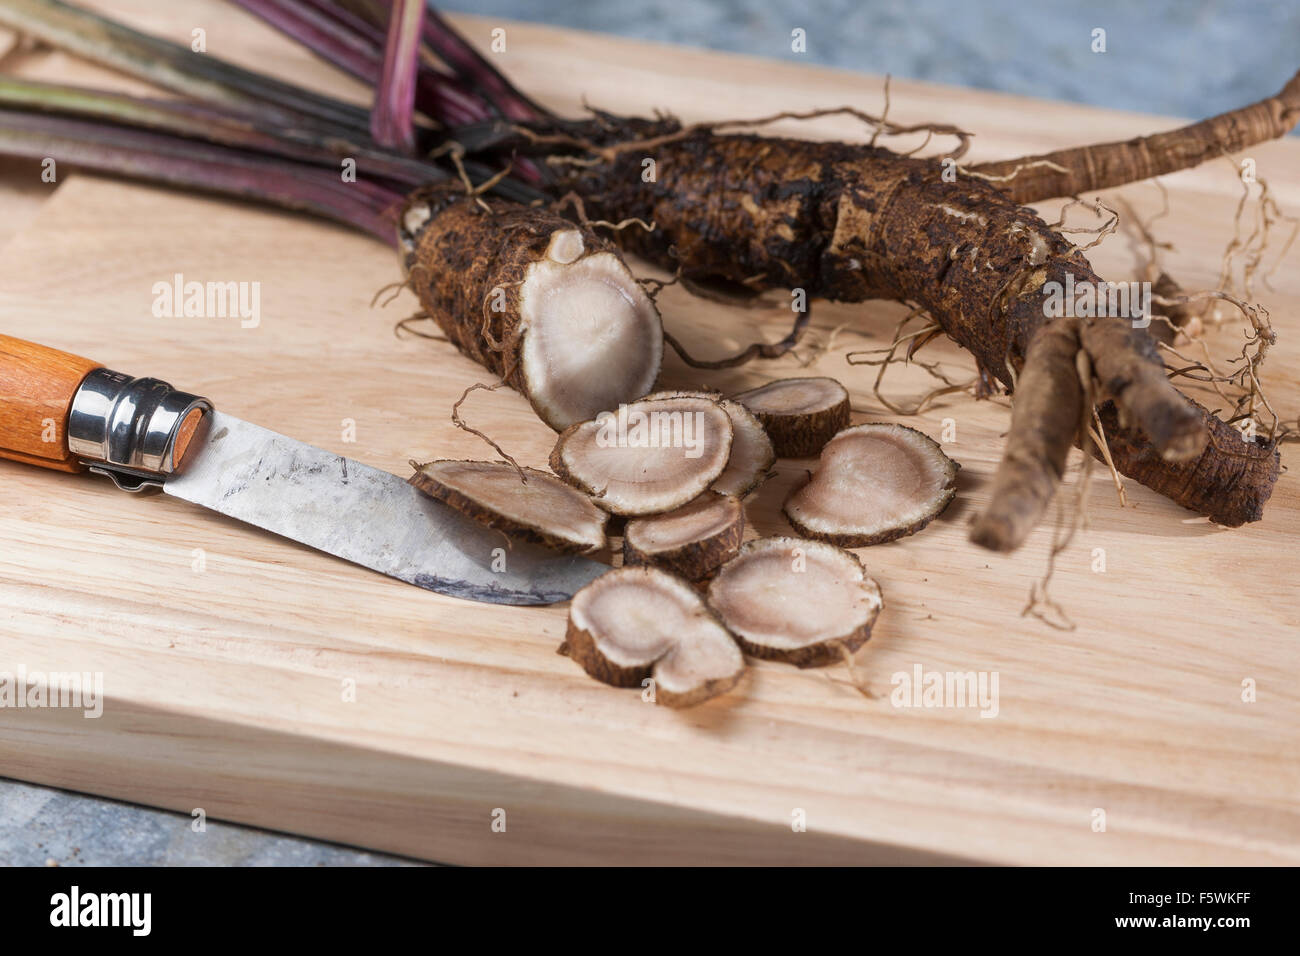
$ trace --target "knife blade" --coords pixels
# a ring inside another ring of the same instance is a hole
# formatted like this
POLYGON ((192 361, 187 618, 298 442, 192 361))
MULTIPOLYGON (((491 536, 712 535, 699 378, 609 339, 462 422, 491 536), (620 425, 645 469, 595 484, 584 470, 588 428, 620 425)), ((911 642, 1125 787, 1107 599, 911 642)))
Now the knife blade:
POLYGON ((127 377, 83 358, 0 335, 0 456, 63 471, 89 470, 109 477, 128 492, 153 488, 421 588, 463 599, 495 604, 542 605, 564 601, 610 567, 584 557, 561 555, 493 532, 417 490, 402 478, 217 411, 205 398, 178 391, 157 379, 127 377))

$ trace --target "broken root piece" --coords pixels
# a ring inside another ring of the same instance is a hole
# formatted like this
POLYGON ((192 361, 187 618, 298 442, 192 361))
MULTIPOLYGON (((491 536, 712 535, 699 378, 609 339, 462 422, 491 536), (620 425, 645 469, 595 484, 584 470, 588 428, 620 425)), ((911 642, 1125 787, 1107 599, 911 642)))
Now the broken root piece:
POLYGON ((646 396, 642 401, 648 401, 678 397, 694 397, 714 400, 727 414, 733 427, 733 441, 727 467, 711 487, 713 491, 742 498, 761 484, 775 460, 776 456, 772 443, 762 423, 749 409, 739 402, 722 397, 720 393, 697 391, 662 391, 646 396))
POLYGON ((653 681, 655 702, 672 707, 687 707, 730 690, 739 681, 746 664, 734 639, 688 582, 651 567, 627 567, 609 571, 577 592, 570 607, 566 640, 568 654, 596 679, 618 687, 644 687, 648 679, 653 681))
POLYGON ((420 466, 408 481, 415 487, 485 526, 496 529, 513 538, 539 544, 563 553, 588 553, 605 547, 607 513, 595 506, 589 498, 552 475, 530 468, 518 468, 505 462, 438 460, 420 466))
POLYGON ((830 377, 782 379, 732 397, 751 411, 763 425, 773 444, 777 458, 815 457, 832 437, 850 424, 850 398, 844 386, 830 377))
POLYGON ((738 498, 709 491, 684 506, 663 514, 633 519, 628 522, 624 531, 623 550, 625 566, 648 565, 672 572, 694 583, 705 578, 738 552, 744 532, 744 510, 738 498))
POLYGON ((785 501, 784 510, 793 527, 803 535, 847 548, 878 544, 916 533, 942 513, 953 499, 959 465, 947 456, 936 442, 918 430, 898 424, 872 423, 845 429, 825 445, 816 474, 785 501))
POLYGON ((551 468, 565 481, 592 496, 597 505, 611 513, 634 516, 662 513, 684 505, 706 491, 727 467, 734 435, 728 414, 711 398, 674 397, 621 405, 617 412, 602 412, 596 419, 573 425, 561 433, 550 457, 551 468))
POLYGON ((807 667, 824 665, 841 661, 867 641, 883 603, 879 588, 855 555, 824 542, 787 537, 755 539, 743 545, 738 555, 720 569, 707 591, 708 602, 749 655, 807 667))

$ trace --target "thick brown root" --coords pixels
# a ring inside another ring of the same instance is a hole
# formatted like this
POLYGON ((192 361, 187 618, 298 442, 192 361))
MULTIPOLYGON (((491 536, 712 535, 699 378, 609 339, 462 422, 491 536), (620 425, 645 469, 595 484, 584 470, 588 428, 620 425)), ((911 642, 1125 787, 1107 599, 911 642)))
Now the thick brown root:
POLYGON ((710 398, 677 397, 630 403, 591 421, 577 423, 561 433, 549 459, 552 470, 568 483, 592 496, 600 507, 612 513, 631 516, 657 514, 680 507, 705 492, 727 467, 733 438, 729 415, 710 398))
POLYGON ((824 447, 817 472, 785 501, 784 512, 794 528, 804 536, 846 547, 862 547, 888 542, 920 531, 943 512, 954 497, 958 467, 929 436, 910 427, 894 424, 864 424, 843 430, 824 447))
POLYGON ((849 425, 851 412, 850 397, 842 384, 830 377, 781 379, 733 396, 733 400, 742 404, 761 422, 769 437, 777 457, 798 458, 815 456, 836 433, 849 425))
POLYGON ((404 214, 401 235, 409 281, 425 311, 433 317, 453 344, 527 397, 541 419, 557 431, 649 392, 658 374, 663 350, 662 325, 654 305, 609 242, 545 209, 495 200, 471 199, 444 187, 412 200, 404 214))
POLYGON ((722 567, 708 588, 708 600, 747 653, 756 657, 786 662, 801 667, 819 666, 841 661, 868 640, 874 623, 883 606, 880 590, 855 555, 824 542, 788 537, 760 538, 745 544, 738 555, 722 567))
POLYGON ((612 570, 576 592, 570 608, 566 640, 567 653, 594 678, 617 687, 642 687, 653 681, 655 702, 672 707, 691 706, 732 689, 743 674, 746 665, 737 643, 690 584, 663 571, 645 566, 612 570))
POLYGON ((694 582, 704 579, 739 551, 744 531, 744 510, 738 498, 709 491, 684 506, 663 514, 629 520, 624 530, 623 551, 625 566, 648 565, 660 568, 694 582))
POLYGON ((503 462, 437 460, 419 466, 408 481, 420 490, 484 525, 501 531, 510 537, 544 546, 565 553, 585 553, 605 548, 605 530, 608 514, 595 506, 587 496, 547 473, 503 462))
POLYGON ((1116 187, 1189 168, 1287 134, 1300 120, 1300 71, 1276 95, 1256 103, 1176 130, 1136 139, 1077 147, 1045 154, 974 166, 971 172, 981 178, 993 181, 1017 203, 1024 204, 1116 187))

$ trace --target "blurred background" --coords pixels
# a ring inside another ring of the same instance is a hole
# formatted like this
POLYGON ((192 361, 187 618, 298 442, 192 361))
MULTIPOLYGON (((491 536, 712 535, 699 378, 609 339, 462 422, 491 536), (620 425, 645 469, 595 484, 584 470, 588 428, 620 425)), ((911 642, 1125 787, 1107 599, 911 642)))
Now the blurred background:
POLYGON ((446 9, 766 57, 808 61, 844 69, 1200 120, 1276 93, 1300 66, 1300 3, 1295 0, 1092 0, 1086 3, 1049 0, 752 0, 442 0, 446 9), (806 31, 806 54, 791 51, 791 31, 797 27, 806 31), (1106 30, 1106 53, 1092 53, 1093 29, 1106 30))

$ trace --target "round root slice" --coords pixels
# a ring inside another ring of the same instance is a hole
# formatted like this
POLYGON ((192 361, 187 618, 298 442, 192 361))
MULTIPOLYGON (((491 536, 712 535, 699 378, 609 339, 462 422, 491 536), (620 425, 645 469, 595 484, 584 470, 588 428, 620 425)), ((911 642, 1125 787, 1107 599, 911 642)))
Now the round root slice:
POLYGON ((835 663, 864 644, 883 605, 880 589, 865 571, 857 556, 832 545, 807 539, 776 537, 751 540, 719 571, 707 590, 708 601, 749 655, 808 667, 835 663))
POLYGON ((517 469, 506 462, 438 460, 421 465, 409 481, 415 487, 484 525, 501 531, 511 537, 542 545, 564 553, 585 553, 601 549, 606 545, 605 527, 609 516, 586 496, 549 474, 530 468, 522 468, 528 480, 523 482, 517 469))
POLYGON ((647 393, 658 375, 663 351, 662 324, 656 308, 610 242, 546 209, 490 199, 470 200, 445 188, 407 206, 399 233, 409 279, 423 307, 458 349, 494 372, 527 397, 540 418, 557 431, 647 393))
POLYGON ((623 552, 625 565, 651 565, 677 574, 691 581, 699 581, 738 552, 744 532, 744 509, 738 498, 709 491, 684 506, 663 514, 629 520, 624 531, 623 552))
POLYGON ((646 396, 643 402, 673 397, 688 397, 709 398, 717 402, 730 418, 733 430, 733 443, 727 467, 711 487, 714 491, 742 498, 758 486, 776 459, 774 448, 763 425, 751 411, 739 402, 723 398, 719 393, 679 391, 675 392, 659 392, 646 396))
POLYGON ((773 444, 777 457, 786 458, 811 457, 818 454, 829 439, 850 424, 850 400, 847 390, 836 380, 824 377, 783 379, 732 397, 746 406, 762 423, 773 444))
POLYGON ((690 584, 661 570, 647 567, 627 567, 609 571, 577 592, 571 602, 566 640, 569 655, 596 679, 619 687, 640 687, 647 678, 654 679, 655 702, 674 707, 689 706, 725 692, 737 683, 745 668, 744 658, 733 638, 690 584))
POLYGON ((599 506, 615 514, 632 515, 658 514, 686 504, 708 489, 725 468, 729 458, 733 434, 729 417, 713 400, 685 397, 636 402, 620 406, 617 412, 602 412, 596 419, 571 426, 560 435, 549 459, 552 470, 564 480, 592 496, 599 506))
POLYGON ((816 474, 785 501, 784 510, 793 527, 803 535, 847 547, 860 547, 886 542, 918 532, 944 511, 955 495, 955 484, 959 465, 947 456, 935 441, 913 428, 895 424, 859 424, 841 432, 824 447, 816 474))

